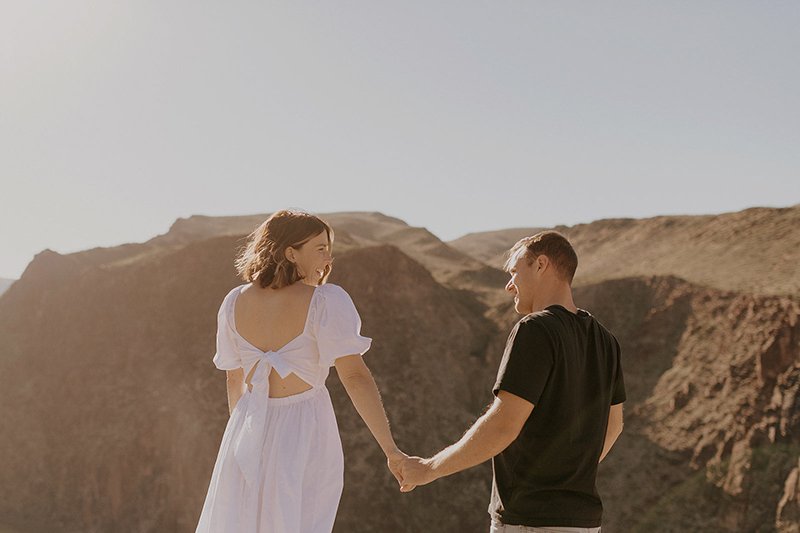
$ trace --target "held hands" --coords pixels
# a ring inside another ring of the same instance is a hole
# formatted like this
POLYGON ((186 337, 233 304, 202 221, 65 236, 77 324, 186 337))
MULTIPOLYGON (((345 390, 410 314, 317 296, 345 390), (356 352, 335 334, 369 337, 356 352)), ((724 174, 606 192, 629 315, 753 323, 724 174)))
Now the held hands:
POLYGON ((390 470, 399 483, 401 492, 409 492, 419 485, 424 485, 433 481, 437 478, 431 466, 431 460, 415 456, 409 456, 398 450, 387 455, 387 463, 390 470))
POLYGON ((400 488, 401 492, 411 492, 416 486, 428 484, 438 478, 433 470, 430 459, 425 459, 420 457, 412 456, 403 461, 400 467, 401 483, 400 488))
POLYGON ((402 478, 400 472, 401 464, 409 457, 399 449, 395 449, 395 450, 387 454, 387 465, 390 471, 394 476, 400 485, 402 486, 402 478))

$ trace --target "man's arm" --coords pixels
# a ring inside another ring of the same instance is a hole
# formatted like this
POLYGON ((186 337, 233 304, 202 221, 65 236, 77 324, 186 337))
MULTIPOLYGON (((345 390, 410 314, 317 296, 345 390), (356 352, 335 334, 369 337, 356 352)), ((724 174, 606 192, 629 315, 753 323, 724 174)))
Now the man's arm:
POLYGON ((463 436, 460 440, 429 459, 413 457, 403 463, 400 472, 402 478, 401 491, 408 492, 416 486, 429 483, 437 479, 469 468, 482 463, 503 451, 516 439, 535 406, 531 402, 501 389, 490 407, 463 436))
POLYGON ((609 412, 607 429, 603 449, 599 461, 602 461, 608 453, 621 433, 623 428, 623 403, 611 405, 609 412))

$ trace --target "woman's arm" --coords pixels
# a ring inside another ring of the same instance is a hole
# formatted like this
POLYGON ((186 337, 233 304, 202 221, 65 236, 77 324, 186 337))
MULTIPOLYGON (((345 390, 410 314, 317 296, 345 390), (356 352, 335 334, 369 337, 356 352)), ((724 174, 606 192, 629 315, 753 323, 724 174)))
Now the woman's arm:
POLYGON ((346 390, 355 408, 364 421, 389 461, 390 465, 405 456, 397 447, 391 433, 388 420, 383 406, 377 386, 371 373, 364 362, 361 355, 350 355, 337 358, 335 364, 339 378, 346 390))
POLYGON ((242 368, 238 368, 238 369, 226 371, 226 382, 229 411, 230 415, 243 394, 244 380, 244 372, 242 368))

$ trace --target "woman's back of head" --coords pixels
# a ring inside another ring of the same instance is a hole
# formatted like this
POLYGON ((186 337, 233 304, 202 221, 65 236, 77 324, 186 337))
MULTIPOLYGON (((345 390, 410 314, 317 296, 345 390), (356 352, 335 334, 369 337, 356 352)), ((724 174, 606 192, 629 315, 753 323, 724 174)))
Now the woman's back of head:
MULTIPOLYGON (((293 261, 287 257, 287 250, 291 248, 295 250, 301 249, 305 243, 324 232, 329 250, 333 240, 333 230, 325 221, 315 215, 297 210, 281 210, 274 213, 249 235, 246 244, 240 252, 235 263, 238 273, 244 281, 251 282, 264 288, 269 287, 277 289, 290 285, 304 278, 304 274, 293 261)), ((324 284, 331 270, 330 262, 327 262, 317 285, 324 284)))

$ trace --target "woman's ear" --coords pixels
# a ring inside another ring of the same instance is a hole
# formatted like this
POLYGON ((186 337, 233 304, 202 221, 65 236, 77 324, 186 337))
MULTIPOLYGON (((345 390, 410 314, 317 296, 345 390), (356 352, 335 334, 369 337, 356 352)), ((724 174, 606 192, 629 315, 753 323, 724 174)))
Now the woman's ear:
POLYGON ((284 254, 286 259, 290 262, 294 263, 295 262, 294 249, 290 246, 285 249, 285 250, 284 254))

